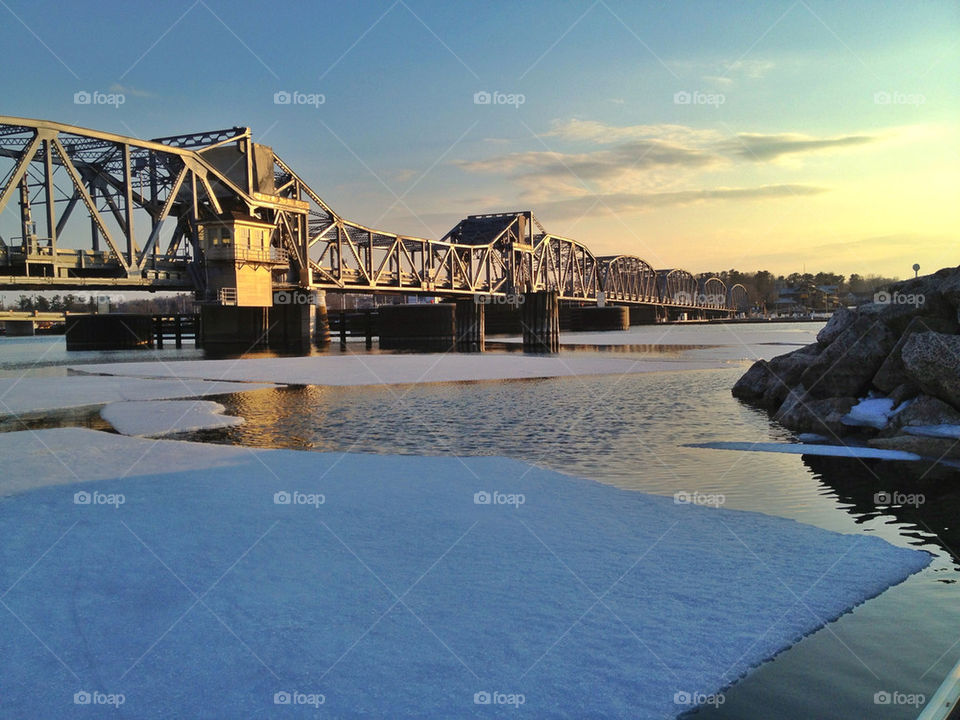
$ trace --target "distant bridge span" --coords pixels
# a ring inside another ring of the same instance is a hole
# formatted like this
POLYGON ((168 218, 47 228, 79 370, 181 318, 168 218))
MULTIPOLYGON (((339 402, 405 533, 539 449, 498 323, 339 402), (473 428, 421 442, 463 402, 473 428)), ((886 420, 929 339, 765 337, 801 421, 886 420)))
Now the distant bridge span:
POLYGON ((253 142, 250 130, 242 127, 144 140, 52 122, 0 116, 0 212, 17 205, 19 236, 0 238, 0 289, 125 289, 193 291, 201 303, 269 307, 277 290, 318 289, 339 292, 413 294, 450 297, 555 290, 564 301, 654 306, 678 310, 692 308, 724 314, 740 311, 748 301, 741 285, 733 295, 718 278, 697 278, 682 269, 656 270, 641 258, 628 255, 596 257, 584 243, 548 233, 530 211, 467 216, 438 241, 380 231, 342 218, 271 148, 253 142))

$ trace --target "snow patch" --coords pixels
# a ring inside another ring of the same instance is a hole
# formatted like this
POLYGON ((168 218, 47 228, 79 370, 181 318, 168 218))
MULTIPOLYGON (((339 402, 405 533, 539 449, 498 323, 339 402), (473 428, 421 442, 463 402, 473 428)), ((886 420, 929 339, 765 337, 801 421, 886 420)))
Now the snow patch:
POLYGON ((845 425, 859 427, 870 427, 876 429, 882 429, 886 427, 891 416, 895 414, 894 407, 894 401, 888 398, 880 397, 871 397, 863 399, 848 412, 840 421, 845 425))
POLYGON ((509 712, 529 717, 666 718, 690 710, 674 698, 713 693, 810 632, 925 567, 931 555, 865 535, 844 535, 757 513, 707 508, 582 480, 505 458, 410 457, 266 450, 125 437, 78 428, 0 434, 0 455, 7 461, 0 487, 21 492, 0 502, 0 585, 5 591, 0 617, 0 683, 5 714, 14 717, 72 716, 75 693, 123 694, 128 717, 313 717, 320 703, 329 717, 489 717, 485 699, 515 698, 509 712), (523 504, 496 501, 523 495, 523 504))
POLYGON ((268 383, 256 384, 230 382, 169 379, 160 380, 125 377, 108 377, 75 375, 63 377, 34 377, 0 378, 0 415, 15 415, 50 410, 82 407, 129 400, 154 400, 224 394, 275 387, 268 383))
POLYGON ((224 415, 225 407, 217 402, 199 400, 187 401, 168 400, 170 401, 134 401, 111 403, 100 410, 101 417, 108 422, 119 432, 125 435, 145 437, 153 437, 177 433, 233 426, 244 423, 244 418, 224 415))

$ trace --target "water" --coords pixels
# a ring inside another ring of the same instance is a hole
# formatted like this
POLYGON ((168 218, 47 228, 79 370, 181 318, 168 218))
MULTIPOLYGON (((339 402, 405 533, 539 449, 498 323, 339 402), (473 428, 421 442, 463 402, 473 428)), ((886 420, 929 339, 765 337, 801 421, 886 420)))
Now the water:
MULTIPOLYGON (((300 387, 257 391, 220 397, 230 413, 245 416, 246 425, 183 436, 195 440, 326 451, 421 454, 504 455, 629 489, 669 495, 680 492, 723 493, 727 508, 765 512, 841 532, 876 534, 895 544, 925 549, 936 556, 930 567, 801 641, 730 688, 721 707, 701 710, 697 716, 713 718, 914 718, 917 707, 874 704, 874 694, 881 691, 931 695, 960 655, 960 566, 958 562, 960 493, 957 473, 936 467, 922 480, 906 481, 917 467, 895 463, 688 448, 685 444, 715 440, 771 442, 792 439, 790 432, 772 423, 766 414, 736 402, 728 390, 745 368, 737 359, 778 354, 808 340, 818 327, 738 326, 736 340, 717 348, 726 338, 718 328, 678 327, 668 341, 693 346, 685 355, 731 360, 723 369, 545 380, 340 388, 300 387), (877 507, 873 495, 881 490, 923 493, 926 502, 918 507, 877 507)), ((677 355, 677 347, 660 348, 664 328, 638 328, 618 337, 616 350, 643 357, 677 355)), ((579 352, 595 352, 595 333, 579 352)), ((1 343, 0 358, 10 357, 1 343)), ((141 361, 144 353, 128 353, 141 361)))

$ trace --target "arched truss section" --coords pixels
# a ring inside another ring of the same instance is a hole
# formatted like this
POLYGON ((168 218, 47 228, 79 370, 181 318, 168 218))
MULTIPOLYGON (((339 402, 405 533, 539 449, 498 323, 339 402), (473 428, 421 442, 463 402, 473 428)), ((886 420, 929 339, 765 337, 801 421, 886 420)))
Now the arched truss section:
POLYGON ((724 308, 727 300, 727 291, 725 283, 717 277, 705 277, 701 278, 699 292, 695 300, 698 306, 710 308, 724 308))
POLYGON ((741 284, 737 284, 730 287, 727 301, 728 307, 737 312, 749 312, 751 303, 747 289, 741 284))
POLYGON ((600 287, 600 263, 585 245, 570 239, 547 234, 540 238, 533 250, 533 284, 536 289, 557 290, 561 299, 594 300, 600 287))
POLYGON ((654 303, 658 301, 657 273, 650 265, 639 257, 622 255, 597 258, 601 264, 601 285, 607 301, 646 302, 654 303))
POLYGON ((667 269, 657 271, 658 279, 658 288, 661 302, 665 304, 686 307, 695 307, 698 293, 698 283, 692 274, 685 270, 679 269, 667 269))

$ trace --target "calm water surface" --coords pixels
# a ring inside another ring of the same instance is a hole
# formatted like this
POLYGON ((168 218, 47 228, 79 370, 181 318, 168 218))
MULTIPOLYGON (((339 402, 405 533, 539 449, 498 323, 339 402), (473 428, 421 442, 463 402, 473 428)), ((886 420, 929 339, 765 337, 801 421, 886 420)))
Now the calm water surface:
MULTIPOLYGON (((625 488, 668 495, 693 491, 724 494, 726 507, 786 517, 836 531, 879 535, 894 544, 929 550, 936 558, 924 571, 857 608, 752 672, 725 693, 726 701, 719 709, 701 709, 698 718, 914 718, 916 707, 874 704, 876 692, 922 693, 929 698, 960 655, 960 565, 953 550, 960 549, 960 475, 935 467, 922 481, 905 479, 921 474, 901 464, 690 448, 685 444, 715 440, 746 441, 790 441, 793 435, 772 423, 765 413, 743 406, 730 396, 729 388, 746 367, 734 359, 777 355, 809 340, 816 327, 738 327, 738 342, 717 348, 716 328, 685 327, 669 341, 700 348, 686 351, 700 358, 712 356, 732 361, 723 369, 544 380, 340 388, 310 387, 264 390, 221 397, 229 412, 247 418, 243 426, 182 436, 201 441, 328 451, 413 454, 504 455, 625 488), (917 508, 877 507, 873 495, 881 490, 924 493, 925 503, 917 508)), ((677 348, 661 348, 654 328, 637 328, 636 337, 614 349, 642 357, 677 353, 677 348)), ((0 369, 17 373, 15 354, 0 340, 0 369)), ((49 372, 63 372, 63 360, 54 347, 49 372)), ((166 351, 171 359, 200 356, 192 350, 166 351)), ((126 353, 109 359, 144 359, 143 353, 126 353)), ((104 352, 84 359, 103 363, 104 352)), ((597 352, 591 344, 575 352, 597 352)), ((509 492, 509 478, 499 490, 509 492)))

